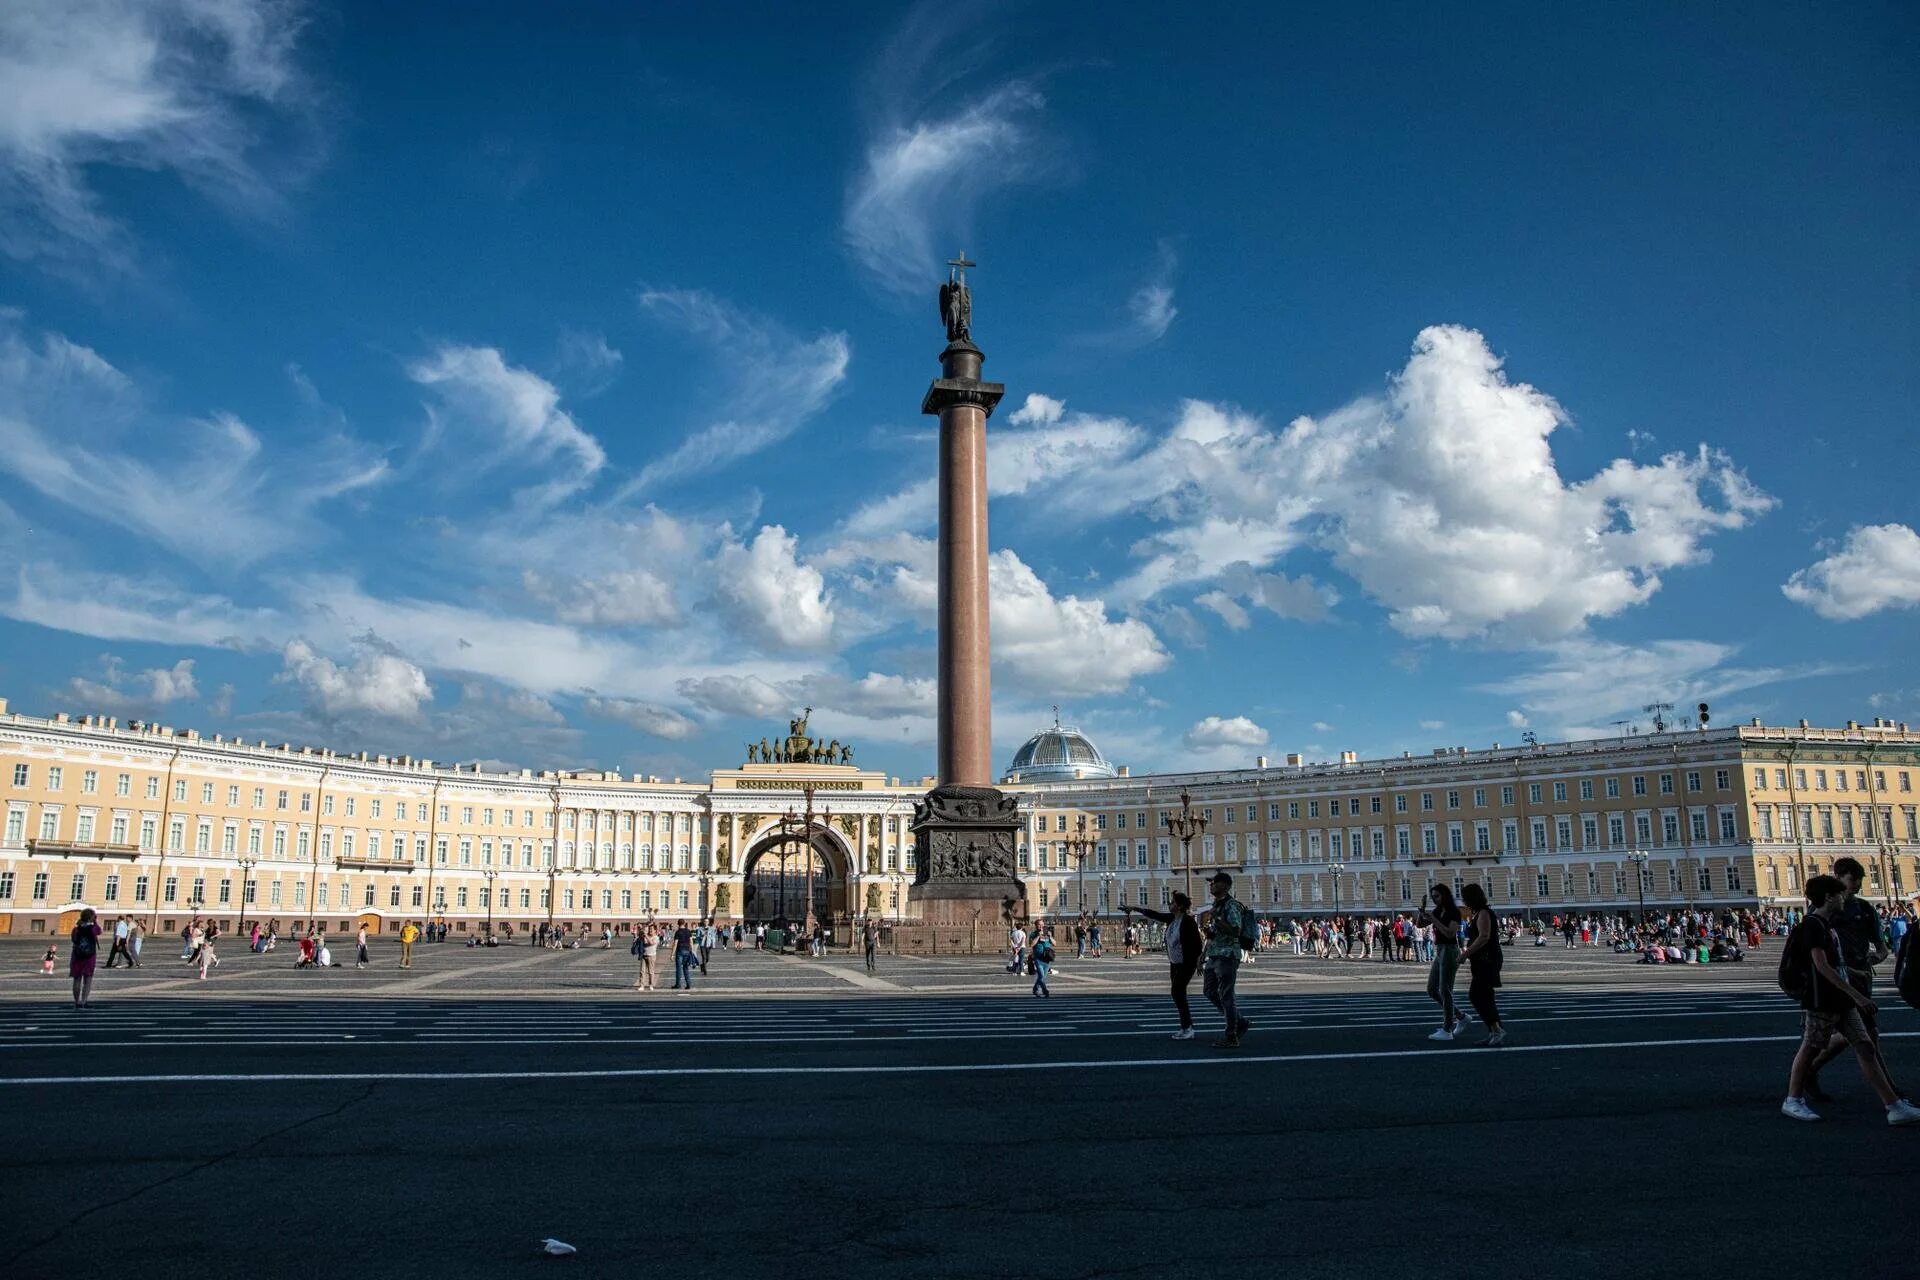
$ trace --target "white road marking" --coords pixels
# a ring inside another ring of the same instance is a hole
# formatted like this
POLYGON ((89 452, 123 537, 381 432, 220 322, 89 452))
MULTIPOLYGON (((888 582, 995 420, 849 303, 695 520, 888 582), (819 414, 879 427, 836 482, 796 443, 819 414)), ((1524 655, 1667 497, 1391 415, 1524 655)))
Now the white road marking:
MULTIPOLYGON (((1426 1058, 1460 1054, 1458 1049, 1406 1049, 1398 1050, 1077 1061, 1069 1060, 985 1063, 631 1068, 495 1071, 203 1073, 0 1078, 0 1086, 69 1086, 145 1084, 185 1084, 414 1082, 629 1079, 713 1077, 928 1075, 1111 1069, 1168 1068, 1175 1069, 1426 1058)), ((1497 1056, 1798 1042, 1800 1035, 1782 1035, 1622 1041, 1547 1045, 1509 1045, 1497 1051, 1497 1056)), ((1886 1037, 1920 1037, 1920 1032, 1882 1033, 1886 1037)))

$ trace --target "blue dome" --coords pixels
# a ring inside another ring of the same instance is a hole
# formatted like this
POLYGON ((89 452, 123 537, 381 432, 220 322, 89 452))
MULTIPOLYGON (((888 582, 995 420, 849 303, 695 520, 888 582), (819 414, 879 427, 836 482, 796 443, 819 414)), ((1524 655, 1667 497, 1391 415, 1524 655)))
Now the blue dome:
POLYGON ((1092 778, 1111 778, 1117 776, 1117 768, 1106 760, 1091 740, 1074 728, 1056 725, 1033 736, 1016 753, 1003 779, 1010 783, 1077 780, 1092 778))

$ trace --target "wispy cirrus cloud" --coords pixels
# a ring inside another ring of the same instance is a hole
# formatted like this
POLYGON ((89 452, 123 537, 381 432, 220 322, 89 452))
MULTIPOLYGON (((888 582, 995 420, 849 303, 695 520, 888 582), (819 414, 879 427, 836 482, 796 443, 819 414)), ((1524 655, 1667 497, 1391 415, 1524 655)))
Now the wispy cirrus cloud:
POLYGON ((49 260, 71 270, 124 269, 134 260, 130 237, 89 177, 95 166, 115 166, 170 173, 226 206, 257 215, 275 208, 279 186, 304 172, 318 155, 317 92, 298 62, 297 48, 307 22, 305 5, 292 0, 8 0, 0 15, 0 249, 17 258, 49 260))
POLYGON ((98 353, 54 333, 30 334, 19 312, 0 310, 0 469, 84 519, 112 523, 205 566, 251 565, 291 546, 319 542, 328 531, 315 512, 323 503, 382 481, 389 471, 383 454, 337 431, 324 431, 302 448, 274 453, 242 419, 227 412, 175 420, 148 410, 136 384, 98 353))
POLYGON ((799 337, 772 320, 742 310, 702 290, 648 289, 638 297, 642 311, 696 339, 712 353, 722 380, 715 420, 696 429, 665 455, 646 464, 617 494, 621 500, 651 492, 666 482, 718 470, 785 440, 825 407, 845 380, 852 349, 845 333, 828 332, 809 339, 799 337))
POLYGON ((429 430, 423 449, 452 455, 450 469, 460 473, 512 464, 545 466, 546 476, 516 490, 516 502, 531 508, 547 508, 589 487, 605 464, 606 454, 600 443, 560 406, 560 393, 552 383, 525 368, 509 364, 499 348, 446 344, 407 366, 408 377, 434 393, 437 402, 429 407, 429 430))

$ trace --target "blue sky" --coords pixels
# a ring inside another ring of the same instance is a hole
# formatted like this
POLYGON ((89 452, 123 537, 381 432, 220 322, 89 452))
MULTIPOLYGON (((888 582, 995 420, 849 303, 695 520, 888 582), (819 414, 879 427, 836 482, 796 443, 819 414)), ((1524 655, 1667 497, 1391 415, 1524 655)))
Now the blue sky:
POLYGON ((992 425, 996 743, 1003 761, 1055 706, 1136 769, 1406 750, 1608 732, 1652 701, 1712 702, 1716 721, 1920 717, 1914 403, 1920 395, 1919 20, 1907 5, 1637 11, 1631 21, 1551 6, 1169 15, 1162 6, 974 7, 532 6, 24 2, 0 8, 0 669, 15 710, 98 710, 262 738, 455 758, 691 775, 732 764, 801 705, 866 763, 914 777, 932 766, 932 434, 916 409, 942 343, 932 292, 954 250, 975 257, 975 335, 1009 394, 992 425))

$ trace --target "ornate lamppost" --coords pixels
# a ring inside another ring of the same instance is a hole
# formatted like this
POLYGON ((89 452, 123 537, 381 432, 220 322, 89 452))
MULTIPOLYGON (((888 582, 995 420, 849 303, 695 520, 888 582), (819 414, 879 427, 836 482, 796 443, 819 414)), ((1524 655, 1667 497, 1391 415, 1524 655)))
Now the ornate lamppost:
POLYGON ((1068 855, 1075 859, 1077 879, 1077 913, 1084 917, 1087 913, 1084 892, 1084 871, 1086 860, 1093 855, 1094 843, 1087 835, 1087 820, 1083 813, 1077 818, 1075 835, 1064 842, 1068 855))
POLYGON ((1191 870, 1192 865, 1191 846, 1195 837, 1203 833, 1207 825, 1207 820, 1192 809, 1190 794, 1184 787, 1180 794, 1181 807, 1178 815, 1169 815, 1168 827, 1182 845, 1183 857, 1184 890, 1190 902, 1192 901, 1191 870))
POLYGON ((1340 912, 1340 889, 1341 877, 1348 869, 1347 864, 1340 861, 1335 861, 1328 864, 1332 876, 1333 898, 1333 916, 1338 919, 1340 912))
MULTIPOLYGON (((805 882, 806 906, 804 924, 806 935, 810 939, 817 924, 814 908, 814 836, 816 817, 813 807, 815 788, 809 784, 802 788, 804 812, 798 814, 790 807, 779 820, 783 848, 782 861, 782 910, 784 910, 786 844, 798 838, 802 845, 802 855, 805 860, 805 882)), ((832 812, 830 806, 822 811, 818 822, 827 829, 831 828, 832 812)))
POLYGON ((1111 910, 1110 900, 1112 887, 1119 878, 1118 873, 1113 871, 1101 871, 1098 877, 1101 883, 1100 914, 1105 915, 1111 910))
POLYGON ((496 869, 483 869, 481 873, 486 882, 484 889, 487 901, 488 912, 486 924, 486 936, 491 936, 493 927, 494 897, 494 883, 500 872, 496 869))
POLYGON ((1636 887, 1639 901, 1639 921, 1643 928, 1646 923, 1646 917, 1644 897, 1645 881, 1647 873, 1645 868, 1650 856, 1646 851, 1634 850, 1626 855, 1628 861, 1635 866, 1636 887))
POLYGON ((258 859, 250 854, 239 856, 237 863, 242 872, 242 878, 237 915, 236 934, 244 928, 251 869, 257 864, 258 859))

